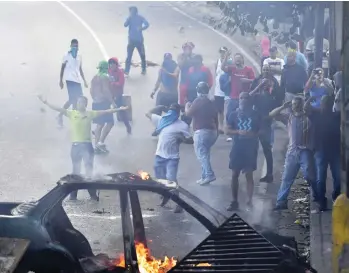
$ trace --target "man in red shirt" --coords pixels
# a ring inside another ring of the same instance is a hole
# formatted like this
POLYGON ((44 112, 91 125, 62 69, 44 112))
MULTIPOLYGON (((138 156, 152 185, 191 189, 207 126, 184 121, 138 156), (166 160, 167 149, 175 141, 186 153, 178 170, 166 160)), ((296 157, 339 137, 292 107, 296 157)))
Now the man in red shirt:
MULTIPOLYGON (((125 80, 124 73, 123 69, 119 67, 119 63, 118 58, 114 57, 110 59, 109 59, 108 63, 109 65, 109 69, 108 71, 110 83, 110 90, 111 92, 116 105, 118 107, 124 106, 123 95, 124 86, 125 80)), ((124 123, 128 134, 131 134, 131 128, 127 115, 126 111, 123 111, 120 115, 121 119, 124 123)))
POLYGON ((197 86, 200 82, 204 82, 209 86, 209 90, 213 85, 213 77, 211 72, 209 68, 203 64, 203 59, 201 55, 198 54, 193 57, 192 61, 193 65, 189 70, 187 80, 185 85, 186 95, 186 101, 192 103, 197 97, 197 86))
POLYGON ((229 57, 229 54, 227 54, 222 63, 222 70, 231 75, 231 88, 230 99, 228 103, 227 110, 227 118, 231 112, 235 110, 238 106, 239 97, 240 93, 245 92, 249 92, 251 84, 255 78, 255 75, 252 67, 246 66, 244 62, 243 54, 237 53, 234 56, 234 65, 227 65, 227 61, 229 57))

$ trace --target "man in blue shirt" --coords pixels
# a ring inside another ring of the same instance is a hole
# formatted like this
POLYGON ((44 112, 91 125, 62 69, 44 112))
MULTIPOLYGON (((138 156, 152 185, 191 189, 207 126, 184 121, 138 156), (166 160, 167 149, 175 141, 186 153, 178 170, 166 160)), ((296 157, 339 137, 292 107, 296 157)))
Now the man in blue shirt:
POLYGON ((129 27, 128 36, 127 57, 125 67, 125 75, 129 74, 132 57, 134 49, 136 48, 141 58, 142 74, 146 74, 146 61, 144 44, 143 31, 147 29, 149 25, 148 21, 142 16, 138 14, 138 8, 134 6, 129 8, 130 14, 125 23, 124 22, 124 27, 129 27))

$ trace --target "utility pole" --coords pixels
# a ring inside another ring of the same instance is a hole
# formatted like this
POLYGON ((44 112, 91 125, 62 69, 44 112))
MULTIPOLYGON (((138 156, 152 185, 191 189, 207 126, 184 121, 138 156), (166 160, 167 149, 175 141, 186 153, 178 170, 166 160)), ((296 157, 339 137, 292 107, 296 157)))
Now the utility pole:
POLYGON ((349 198, 349 62, 345 60, 349 60, 349 2, 343 1, 343 20, 342 53, 343 75, 343 91, 342 89, 343 94, 342 113, 342 141, 341 139, 342 145, 342 152, 345 160, 341 162, 345 161, 345 165, 341 168, 345 170, 345 179, 346 193, 349 198))
POLYGON ((315 48, 314 60, 315 64, 313 68, 322 67, 323 53, 323 49, 324 29, 324 18, 325 4, 321 2, 317 2, 316 4, 315 11, 315 38, 314 36, 315 48))

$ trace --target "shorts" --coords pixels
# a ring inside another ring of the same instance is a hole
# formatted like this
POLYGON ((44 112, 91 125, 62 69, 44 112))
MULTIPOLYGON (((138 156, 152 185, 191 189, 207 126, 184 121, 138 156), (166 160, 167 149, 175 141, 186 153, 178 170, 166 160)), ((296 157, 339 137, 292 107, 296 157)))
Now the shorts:
POLYGON ((178 95, 177 93, 173 93, 163 92, 159 91, 156 98, 156 106, 161 105, 169 107, 171 104, 179 102, 178 101, 178 95))
MULTIPOLYGON (((93 123, 101 125, 108 123, 110 123, 114 124, 114 120, 113 115, 111 112, 110 114, 106 114, 98 117, 93 120, 93 123)), ((98 111, 107 110, 111 109, 111 105, 110 102, 97 102, 99 103, 93 102, 92 105, 92 110, 98 111)))
POLYGON ((233 139, 231 151, 230 156, 229 168, 234 171, 251 172, 255 171, 257 168, 257 163, 258 149, 259 145, 258 138, 252 139, 233 139))
POLYGON ((224 106, 225 102, 224 100, 224 96, 214 96, 214 101, 216 108, 216 109, 220 114, 224 113, 224 106))
POLYGON ((83 96, 82 88, 81 84, 76 82, 70 81, 66 81, 66 85, 68 92, 69 101, 73 106, 74 110, 76 108, 77 100, 80 96, 83 96))

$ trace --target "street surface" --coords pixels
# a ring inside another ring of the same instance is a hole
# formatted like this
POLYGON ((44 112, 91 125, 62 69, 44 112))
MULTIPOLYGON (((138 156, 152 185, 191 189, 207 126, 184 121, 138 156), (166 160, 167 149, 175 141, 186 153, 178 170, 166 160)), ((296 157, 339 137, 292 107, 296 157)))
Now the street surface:
MULTIPOLYGON (((38 198, 54 187, 58 179, 71 171, 69 122, 64 120, 66 127, 60 130, 56 126, 55 113, 42 105, 35 96, 42 93, 51 103, 61 106, 67 98, 67 91, 59 88, 59 72, 63 55, 68 49, 72 38, 78 38, 86 80, 90 81, 96 72, 98 62, 107 57, 117 57, 122 61, 126 59, 127 29, 123 27, 130 3, 124 2, 66 2, 62 5, 57 2, 0 2, 0 33, 2 37, 0 56, 0 107, 2 114, 0 120, 0 182, 0 201, 28 201, 38 198)), ((158 68, 149 66, 147 76, 140 75, 140 68, 131 68, 130 77, 126 80, 125 93, 132 96, 134 122, 132 136, 128 137, 123 124, 116 124, 107 141, 110 154, 104 157, 96 157, 95 168, 96 173, 152 171, 156 139, 150 136, 154 128, 144 115, 156 103, 149 96, 155 84, 158 68)), ((213 69, 221 46, 231 47, 223 37, 177 12, 163 2, 132 2, 151 25, 144 33, 147 60, 161 64, 164 52, 170 52, 176 57, 181 51, 181 45, 187 41, 195 42, 195 52, 203 54, 205 64, 213 69), (183 33, 179 31, 180 26, 185 28, 183 33)), ((209 234, 187 214, 175 214, 169 209, 158 207, 159 197, 154 194, 140 193, 147 235, 152 242, 149 246, 156 256, 165 255, 182 257, 209 234)), ((99 204, 87 200, 87 194, 83 192, 78 195, 79 201, 75 203, 65 203, 64 207, 75 227, 85 234, 96 254, 103 252, 115 257, 122 251, 119 200, 114 192, 102 192, 99 204), (103 210, 108 213, 101 214, 94 212, 103 210)), ((228 167, 230 144, 226 142, 224 136, 220 136, 213 149, 211 159, 218 180, 209 186, 201 187, 194 182, 200 177, 200 168, 191 145, 181 147, 181 159, 178 179, 181 185, 224 213, 230 201, 230 171, 228 167)), ((263 220, 264 224, 273 225, 268 212, 272 202, 269 196, 256 200, 255 211, 245 215, 245 218, 257 223, 263 220)), ((280 140, 277 132, 274 152, 276 156, 274 167, 276 172, 281 170, 284 161, 278 156, 285 140, 280 140)), ((260 175, 260 170, 255 173, 256 192, 260 175)), ((263 165, 264 157, 260 150, 259 167, 263 165)), ((139 57, 136 50, 132 61, 139 62, 139 57)), ((241 191, 245 189, 244 178, 241 178, 241 191)), ((275 184, 279 183, 279 176, 275 174, 275 184)), ((89 97, 89 89, 84 89, 85 94, 89 97)), ((245 203, 242 196, 241 204, 245 203)), ((238 51, 233 47, 233 53, 238 51)))

